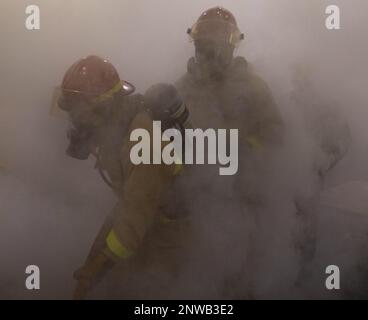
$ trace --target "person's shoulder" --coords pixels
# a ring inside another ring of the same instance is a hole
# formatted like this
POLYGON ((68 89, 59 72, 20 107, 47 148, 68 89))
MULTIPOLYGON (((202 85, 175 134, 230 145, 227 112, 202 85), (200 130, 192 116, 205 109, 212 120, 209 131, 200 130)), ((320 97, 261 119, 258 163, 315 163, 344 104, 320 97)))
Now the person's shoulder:
POLYGON ((230 71, 233 77, 239 80, 249 81, 252 80, 258 81, 262 81, 261 77, 258 75, 253 64, 241 56, 237 56, 239 57, 235 57, 232 63, 230 71))
POLYGON ((242 56, 238 56, 236 57, 235 57, 232 63, 231 68, 234 73, 239 75, 240 76, 244 76, 249 74, 251 66, 249 62, 243 57, 242 56))
POLYGON ((132 121, 130 125, 130 129, 129 130, 130 132, 136 129, 144 129, 149 131, 150 132, 152 131, 153 121, 152 117, 151 116, 148 111, 144 110, 140 110, 135 116, 132 121))
POLYGON ((270 95, 270 89, 266 81, 257 73, 256 69, 253 64, 249 62, 243 57, 235 57, 232 64, 230 74, 231 72, 231 80, 240 84, 246 86, 248 92, 252 94, 261 95, 270 95))
MULTIPOLYGON (((163 163, 159 165, 151 164, 146 164, 134 165, 130 159, 130 154, 132 149, 137 142, 135 139, 131 140, 131 136, 134 130, 140 129, 149 134, 148 135, 149 141, 145 140, 143 143, 147 143, 151 161, 157 156, 161 158, 162 151, 166 146, 170 142, 166 142, 160 141, 161 148, 156 148, 153 141, 153 132, 155 124, 153 119, 149 112, 145 111, 141 111, 136 115, 131 124, 129 129, 129 133, 127 137, 128 141, 127 142, 121 151, 122 158, 122 164, 128 177, 134 172, 142 171, 148 174, 152 174, 154 172, 158 172, 157 174, 159 177, 164 179, 171 178, 175 169, 175 165, 167 165, 163 163)), ((144 144, 142 145, 144 148, 144 144)))
POLYGON ((249 85, 253 90, 254 91, 260 94, 269 95, 271 95, 271 90, 269 85, 265 79, 260 75, 256 69, 253 64, 248 64, 248 79, 249 85))
POLYGON ((150 137, 152 137, 152 120, 148 112, 141 111, 136 113, 130 122, 124 138, 125 142, 122 145, 120 151, 120 159, 124 174, 127 179, 133 171, 133 169, 139 166, 134 166, 130 158, 131 154, 131 150, 137 142, 131 139, 132 133, 136 130, 141 129, 149 132, 150 137))
POLYGON ((142 94, 138 93, 130 95, 129 95, 125 97, 124 98, 126 102, 126 104, 135 109, 137 114, 137 112, 139 112, 144 109, 144 97, 142 94))

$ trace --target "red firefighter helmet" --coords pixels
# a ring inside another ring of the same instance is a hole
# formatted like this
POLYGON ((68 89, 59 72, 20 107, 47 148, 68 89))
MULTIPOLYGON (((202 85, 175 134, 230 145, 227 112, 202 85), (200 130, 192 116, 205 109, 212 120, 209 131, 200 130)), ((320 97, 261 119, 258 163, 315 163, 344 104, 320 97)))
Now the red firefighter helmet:
POLYGON ((214 7, 203 12, 191 29, 190 27, 187 32, 193 40, 206 39, 211 40, 217 42, 224 42, 230 44, 234 47, 238 45, 240 41, 244 39, 244 34, 241 33, 237 25, 236 19, 232 13, 228 10, 224 8, 220 7, 214 7))
POLYGON ((125 95, 132 93, 135 89, 133 85, 125 81, 121 80, 117 71, 113 65, 107 60, 95 55, 90 55, 75 62, 67 71, 64 76, 61 87, 61 92, 64 100, 69 103, 63 105, 59 105, 60 108, 65 110, 67 105, 71 105, 75 101, 82 100, 94 103, 101 102, 113 97, 117 93, 125 95))

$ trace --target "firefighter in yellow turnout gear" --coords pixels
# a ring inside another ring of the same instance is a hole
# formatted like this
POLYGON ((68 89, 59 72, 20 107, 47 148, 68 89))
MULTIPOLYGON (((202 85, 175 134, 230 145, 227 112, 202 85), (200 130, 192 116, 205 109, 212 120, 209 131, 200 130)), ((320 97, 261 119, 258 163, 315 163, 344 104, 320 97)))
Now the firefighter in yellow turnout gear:
MULTIPOLYGON (((128 140, 133 129, 145 129, 152 134, 153 120, 162 120, 163 125, 184 127, 188 115, 173 87, 166 85, 157 85, 147 92, 147 97, 139 95, 129 95, 135 88, 128 83, 121 80, 114 67, 107 61, 95 56, 90 56, 76 62, 66 73, 63 81, 59 107, 68 112, 73 126, 68 135, 71 143, 66 153, 77 159, 86 159, 91 154, 97 158, 96 166, 104 179, 114 190, 119 197, 119 201, 99 232, 84 266, 75 273, 75 277, 78 282, 74 295, 75 299, 84 299, 95 284, 111 269, 115 287, 107 292, 105 297, 124 298, 131 297, 124 287, 124 281, 130 277, 129 273, 140 268, 156 268, 162 272, 162 282, 174 274, 180 264, 178 259, 180 246, 177 241, 184 232, 184 224, 180 218, 173 219, 166 209, 167 200, 165 196, 182 170, 182 165, 133 165, 130 160, 130 150, 134 143, 128 140), (180 118, 180 123, 160 110, 167 107, 166 111, 183 109, 185 116, 180 118), (163 112, 169 119, 161 119, 163 112), (156 104, 156 110, 149 107, 156 104), (157 251, 165 251, 161 256, 157 251), (173 263, 169 263, 171 253, 173 263)), ((144 297, 150 297, 151 292, 139 292, 144 297)))

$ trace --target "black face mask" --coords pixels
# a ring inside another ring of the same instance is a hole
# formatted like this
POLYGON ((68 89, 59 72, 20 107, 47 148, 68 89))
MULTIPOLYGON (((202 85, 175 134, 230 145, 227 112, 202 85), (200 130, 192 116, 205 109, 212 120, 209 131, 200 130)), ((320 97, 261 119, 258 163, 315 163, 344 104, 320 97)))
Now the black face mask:
POLYGON ((219 45, 213 42, 209 41, 201 40, 195 41, 195 56, 197 64, 200 66, 201 70, 211 76, 218 74, 223 74, 230 65, 233 59, 234 47, 230 45, 225 44, 223 45, 219 45))
POLYGON ((113 100, 98 103, 97 105, 92 106, 84 102, 70 107, 62 100, 63 105, 63 109, 68 111, 72 124, 72 128, 68 130, 67 136, 69 140, 69 145, 65 153, 71 157, 80 160, 87 160, 93 149, 95 149, 98 141, 97 137, 99 130, 103 127, 110 121, 113 111, 113 100))
POLYGON ((87 160, 90 154, 93 147, 95 134, 95 130, 91 128, 83 127, 74 127, 68 130, 67 136, 69 140, 69 145, 66 151, 67 155, 73 158, 80 160, 87 160))

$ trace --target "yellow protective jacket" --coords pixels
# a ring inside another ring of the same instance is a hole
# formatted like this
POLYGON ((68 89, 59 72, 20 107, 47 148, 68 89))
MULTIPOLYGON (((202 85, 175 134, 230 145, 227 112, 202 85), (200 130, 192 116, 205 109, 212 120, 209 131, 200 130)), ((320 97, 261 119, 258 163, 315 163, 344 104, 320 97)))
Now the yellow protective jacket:
POLYGON ((130 160, 130 150, 134 143, 129 141, 130 132, 137 128, 145 129, 149 131, 152 138, 152 129, 153 121, 147 113, 140 113, 135 118, 130 126, 129 133, 121 150, 121 164, 125 179, 121 193, 122 202, 119 206, 121 210, 117 217, 111 230, 106 239, 106 243, 109 250, 116 256, 120 258, 125 258, 137 251, 145 236, 156 220, 160 218, 159 213, 160 202, 162 195, 172 182, 176 171, 175 166, 159 165, 133 165, 130 160))
MULTIPOLYGON (((111 259, 118 260, 129 258, 140 250, 148 234, 155 233, 151 230, 161 229, 163 224, 166 229, 173 227, 163 213, 163 196, 181 171, 182 165, 144 165, 133 165, 130 159, 130 149, 136 142, 130 142, 130 134, 135 129, 146 129, 152 138, 152 131, 153 121, 150 115, 144 111, 140 111, 129 121, 128 128, 125 132, 121 144, 104 147, 101 147, 98 165, 100 169, 106 172, 115 187, 115 192, 120 200, 107 218, 95 240, 87 260, 91 259, 103 250, 111 259), (118 152, 110 148, 119 148, 118 152)), ((127 117, 127 108, 122 108, 123 116, 127 117)), ((151 154, 153 149, 151 144, 151 154)), ((162 237, 164 233, 160 231, 162 237)))

